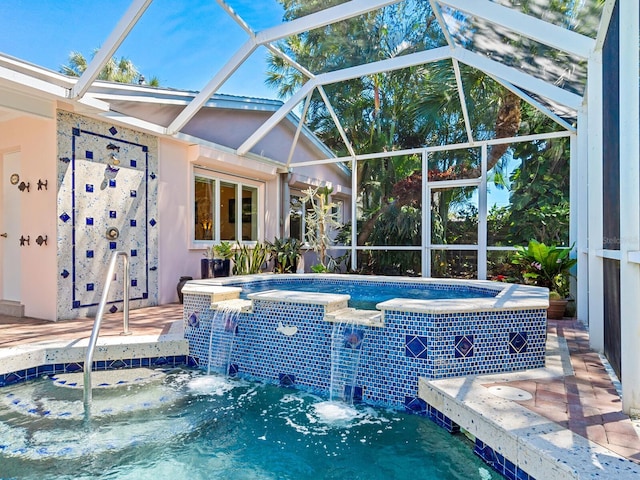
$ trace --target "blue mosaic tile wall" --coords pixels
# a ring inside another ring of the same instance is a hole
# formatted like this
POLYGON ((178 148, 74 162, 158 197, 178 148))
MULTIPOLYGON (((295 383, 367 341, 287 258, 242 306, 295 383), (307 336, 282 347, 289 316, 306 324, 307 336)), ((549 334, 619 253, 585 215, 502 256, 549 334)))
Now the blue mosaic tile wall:
MULTIPOLYGON (((343 349, 353 351, 356 344, 360 359, 354 385, 367 403, 399 407, 405 406, 408 398, 417 398, 419 377, 436 378, 520 370, 544 366, 544 353, 546 322, 546 310, 502 311, 439 315, 392 311, 385 312, 385 327, 360 327, 360 341, 343 341, 343 349)), ((333 324, 325 321, 323 306, 255 301, 252 313, 240 313, 234 343, 229 361, 241 376, 257 378, 276 383, 285 377, 290 384, 328 393, 331 379, 331 343, 333 324), (298 327, 298 333, 289 337, 277 331, 279 323, 298 327)), ((196 358, 202 368, 206 368, 210 343, 212 343, 211 326, 215 314, 209 308, 209 295, 188 295, 184 299, 185 335, 190 345, 190 355, 196 358)))

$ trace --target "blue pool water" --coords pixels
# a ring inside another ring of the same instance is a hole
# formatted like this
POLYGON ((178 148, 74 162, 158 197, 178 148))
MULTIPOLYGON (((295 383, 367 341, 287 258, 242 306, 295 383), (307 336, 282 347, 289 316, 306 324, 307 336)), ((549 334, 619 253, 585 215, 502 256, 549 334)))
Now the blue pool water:
POLYGON ((162 385, 140 387, 155 391, 154 398, 168 398, 141 411, 128 410, 127 396, 141 394, 135 387, 119 390, 94 390, 94 403, 106 402, 118 415, 96 416, 88 426, 82 420, 50 418, 41 411, 30 414, 16 412, 11 399, 37 398, 41 409, 51 407, 52 402, 67 402, 72 410, 81 404, 81 391, 56 388, 48 378, 0 389, 0 478, 42 479, 190 479, 263 479, 284 480, 375 479, 484 480, 499 478, 472 451, 472 444, 462 435, 452 435, 425 418, 397 411, 329 402, 310 393, 185 370, 169 372, 162 385))
POLYGON ((245 283, 239 283, 235 285, 242 288, 241 297, 246 299, 248 294, 274 289, 281 290, 340 294, 347 294, 351 296, 349 303, 350 307, 362 309, 374 309, 377 303, 396 298, 424 300, 479 298, 494 298, 497 292, 482 288, 459 285, 452 286, 414 283, 406 282, 378 282, 360 281, 351 279, 345 280, 307 278, 293 279, 295 278, 275 279, 261 280, 245 283))

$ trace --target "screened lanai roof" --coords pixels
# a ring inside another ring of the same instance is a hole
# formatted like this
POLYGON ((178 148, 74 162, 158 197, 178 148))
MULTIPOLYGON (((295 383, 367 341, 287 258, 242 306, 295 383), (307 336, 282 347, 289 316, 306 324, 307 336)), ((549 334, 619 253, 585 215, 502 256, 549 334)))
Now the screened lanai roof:
MULTIPOLYGON (((459 102, 459 117, 469 143, 486 138, 481 107, 467 98, 474 72, 483 72, 489 81, 501 86, 533 105, 554 121, 559 129, 573 130, 586 87, 587 63, 590 53, 597 48, 613 2, 594 0, 564 0, 551 5, 548 0, 374 0, 286 2, 305 6, 304 14, 296 18, 279 21, 260 12, 272 11, 276 1, 217 0, 203 9, 168 0, 135 0, 100 23, 112 26, 99 32, 100 46, 79 79, 67 79, 55 74, 45 78, 36 78, 24 66, 17 74, 5 63, 0 66, 0 82, 25 84, 44 95, 56 97, 111 118, 119 106, 95 83, 106 62, 114 56, 125 56, 141 66, 151 64, 145 57, 130 58, 127 48, 135 41, 139 52, 166 50, 184 78, 190 78, 189 57, 196 58, 201 68, 202 52, 180 50, 169 32, 175 29, 185 29, 201 40, 202 50, 217 48, 210 59, 210 76, 201 80, 174 118, 158 123, 129 115, 120 117, 119 121, 163 135, 177 136, 216 93, 227 93, 228 85, 252 64, 262 61, 266 53, 303 79, 283 96, 283 104, 235 150, 241 155, 248 154, 276 125, 293 112, 304 119, 310 97, 322 100, 333 121, 332 129, 350 154, 357 155, 350 138, 333 106, 344 99, 335 96, 332 87, 350 79, 374 78, 385 72, 401 72, 414 67, 449 72, 445 85, 459 102), (335 39, 335 46, 316 53, 311 48, 303 54, 297 48, 304 43, 308 49, 318 35, 335 39), (190 31, 189 15, 210 17, 210 29, 190 31), (377 27, 350 38, 353 20, 377 27), (175 24, 153 24, 158 18, 175 19, 175 24), (372 16, 379 18, 375 24, 364 22, 372 16)), ((263 90, 266 73, 245 84, 244 95, 251 97, 263 90)), ((93 45, 69 45, 69 50, 92 49, 93 45)), ((179 85, 162 85, 166 87, 183 88, 179 85)), ((351 92, 356 97, 366 93, 351 92)))

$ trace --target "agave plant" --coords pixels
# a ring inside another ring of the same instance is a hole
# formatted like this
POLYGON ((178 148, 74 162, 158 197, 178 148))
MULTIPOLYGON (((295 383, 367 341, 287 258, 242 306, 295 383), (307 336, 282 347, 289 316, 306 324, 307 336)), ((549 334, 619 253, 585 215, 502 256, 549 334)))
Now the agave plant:
POLYGON ((244 275, 261 273, 265 262, 268 260, 269 252, 266 246, 260 243, 257 243, 252 246, 238 243, 234 251, 233 256, 234 263, 233 270, 234 275, 244 275))
POLYGON ((568 248, 552 245, 548 246, 535 240, 530 240, 527 247, 518 246, 516 253, 512 261, 512 263, 522 266, 522 273, 524 278, 539 286, 545 287, 552 291, 558 292, 563 297, 568 296, 568 279, 570 275, 570 269, 577 263, 576 259, 570 257, 570 254, 573 249, 574 245, 568 248))

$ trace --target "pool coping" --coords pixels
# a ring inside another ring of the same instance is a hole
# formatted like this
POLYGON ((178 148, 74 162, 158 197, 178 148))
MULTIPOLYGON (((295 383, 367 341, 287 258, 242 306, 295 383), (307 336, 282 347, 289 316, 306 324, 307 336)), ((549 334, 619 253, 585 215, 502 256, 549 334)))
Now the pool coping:
MULTIPOLYGON (((375 308, 382 311, 391 310, 420 313, 439 314, 456 313, 547 309, 549 305, 548 288, 483 280, 470 280, 408 277, 387 277, 368 275, 334 274, 280 274, 267 273, 263 274, 213 278, 209 279, 193 280, 186 283, 182 290, 182 294, 212 294, 212 299, 216 296, 239 295, 241 288, 235 284, 274 279, 281 280, 306 278, 313 279, 345 280, 350 279, 361 282, 382 283, 401 283, 427 285, 433 284, 455 287, 467 287, 478 288, 499 292, 495 297, 483 298, 420 300, 397 298, 378 303, 375 308)), ((249 294, 249 299, 324 305, 327 312, 344 308, 349 295, 325 293, 305 293, 280 290, 276 287, 264 292, 249 294)))
MULTIPOLYGON (((188 341, 183 337, 183 320, 178 320, 173 323, 169 332, 165 334, 155 335, 103 336, 98 338, 93 362, 127 359, 153 358, 171 356, 188 356, 188 341)), ((0 349, 0 375, 56 364, 84 363, 89 338, 67 340, 57 340, 14 346, 0 349)))
POLYGON ((519 468, 537 478, 547 480, 616 478, 620 480, 637 479, 640 474, 640 466, 616 453, 581 436, 511 400, 497 396, 490 391, 487 385, 528 379, 555 378, 566 376, 571 368, 568 349, 554 334, 548 334, 548 343, 556 346, 547 350, 545 368, 527 370, 516 372, 430 380, 419 377, 419 397, 490 448, 490 455, 499 455, 512 462, 519 468))

